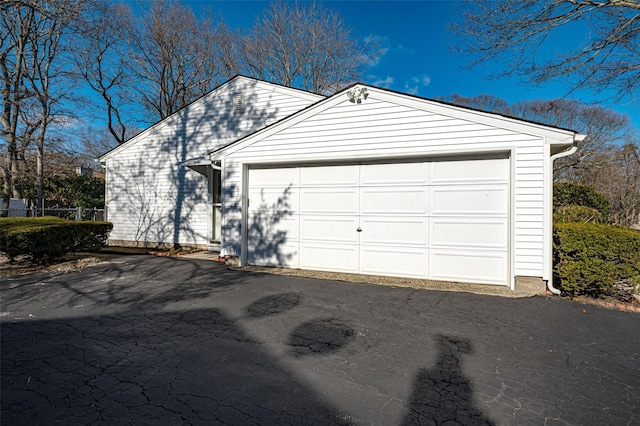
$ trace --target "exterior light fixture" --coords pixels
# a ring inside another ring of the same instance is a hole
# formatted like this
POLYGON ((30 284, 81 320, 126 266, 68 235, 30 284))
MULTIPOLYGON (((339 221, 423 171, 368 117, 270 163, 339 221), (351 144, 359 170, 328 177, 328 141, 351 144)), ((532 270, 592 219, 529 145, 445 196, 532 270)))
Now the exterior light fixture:
POLYGON ((352 89, 347 92, 347 95, 350 101, 350 102, 359 104, 363 102, 362 101, 367 99, 368 95, 367 88, 363 87, 357 87, 352 89))

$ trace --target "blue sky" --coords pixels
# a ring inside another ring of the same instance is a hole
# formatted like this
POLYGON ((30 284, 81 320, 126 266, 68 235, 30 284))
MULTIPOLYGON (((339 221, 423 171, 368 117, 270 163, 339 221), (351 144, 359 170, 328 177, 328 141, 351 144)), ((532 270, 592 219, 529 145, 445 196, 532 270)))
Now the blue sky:
MULTIPOLYGON (((509 102, 532 99, 550 99, 567 96, 568 90, 560 81, 537 88, 530 83, 509 79, 492 80, 487 77, 502 64, 497 63, 469 70, 463 69, 469 59, 451 51, 449 47, 455 44, 456 40, 447 27, 461 20, 458 1, 358 1, 325 1, 323 5, 338 12, 357 37, 364 38, 368 36, 378 37, 382 42, 386 52, 377 64, 367 72, 363 82, 428 98, 449 95, 456 93, 463 96, 473 96, 484 93, 503 98, 509 102)), ((213 11, 221 13, 225 21, 233 28, 248 28, 267 5, 268 1, 232 1, 199 0, 183 2, 198 12, 202 6, 211 7, 213 11)), ((631 116, 634 125, 640 128, 640 107, 634 104, 602 101, 601 104, 631 116)), ((554 46, 578 41, 586 36, 586 29, 578 26, 569 31, 565 30, 557 40, 553 40, 554 46)), ((587 103, 598 101, 589 92, 575 91, 568 96, 587 103)))

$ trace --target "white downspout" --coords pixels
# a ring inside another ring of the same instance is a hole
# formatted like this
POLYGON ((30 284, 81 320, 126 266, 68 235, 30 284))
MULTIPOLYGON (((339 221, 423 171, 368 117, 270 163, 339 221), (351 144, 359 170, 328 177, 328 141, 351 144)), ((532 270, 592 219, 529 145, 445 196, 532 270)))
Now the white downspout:
MULTIPOLYGON (((577 145, 572 145, 570 149, 555 154, 550 157, 551 164, 550 166, 553 174, 553 163, 555 159, 571 155, 577 151, 577 145)), ((561 291, 553 286, 553 271, 552 271, 547 282, 547 287, 550 292, 556 295, 560 295, 561 291)), ((581 142, 587 135, 574 135, 574 142, 581 142)), ((553 200, 553 195, 551 196, 552 200, 553 200)), ((552 183, 553 181, 553 175, 552 177, 552 183)), ((553 189, 553 183, 552 186, 553 189)))

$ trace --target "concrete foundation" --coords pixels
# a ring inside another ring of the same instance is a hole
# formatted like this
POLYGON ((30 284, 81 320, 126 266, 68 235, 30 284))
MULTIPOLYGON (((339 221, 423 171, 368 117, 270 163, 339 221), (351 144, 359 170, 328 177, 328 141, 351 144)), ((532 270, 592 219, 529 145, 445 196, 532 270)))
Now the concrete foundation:
POLYGON ((546 290, 546 285, 544 280, 540 277, 516 276, 515 279, 515 291, 525 291, 529 293, 536 294, 545 294, 546 290))
POLYGON ((229 266, 238 267, 239 267, 240 263, 240 260, 238 256, 226 256, 224 257, 225 261, 224 263, 229 266))
POLYGON ((108 246, 125 247, 141 248, 156 249, 176 249, 180 248, 187 249, 192 249, 207 250, 209 245, 203 244, 180 244, 174 243, 152 242, 133 241, 127 240, 113 240, 109 239, 108 242, 108 246))

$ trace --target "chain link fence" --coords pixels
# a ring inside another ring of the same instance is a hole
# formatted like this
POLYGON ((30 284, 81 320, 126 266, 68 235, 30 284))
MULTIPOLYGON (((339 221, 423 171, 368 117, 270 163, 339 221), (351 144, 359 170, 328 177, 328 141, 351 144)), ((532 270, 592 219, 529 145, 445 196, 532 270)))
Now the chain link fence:
POLYGON ((74 220, 78 221, 82 220, 89 221, 103 221, 105 217, 105 209, 89 208, 75 207, 77 208, 47 208, 43 209, 35 208, 25 209, 27 208, 17 209, 1 209, 2 213, 7 212, 7 217, 29 217, 54 216, 69 220, 74 220))

